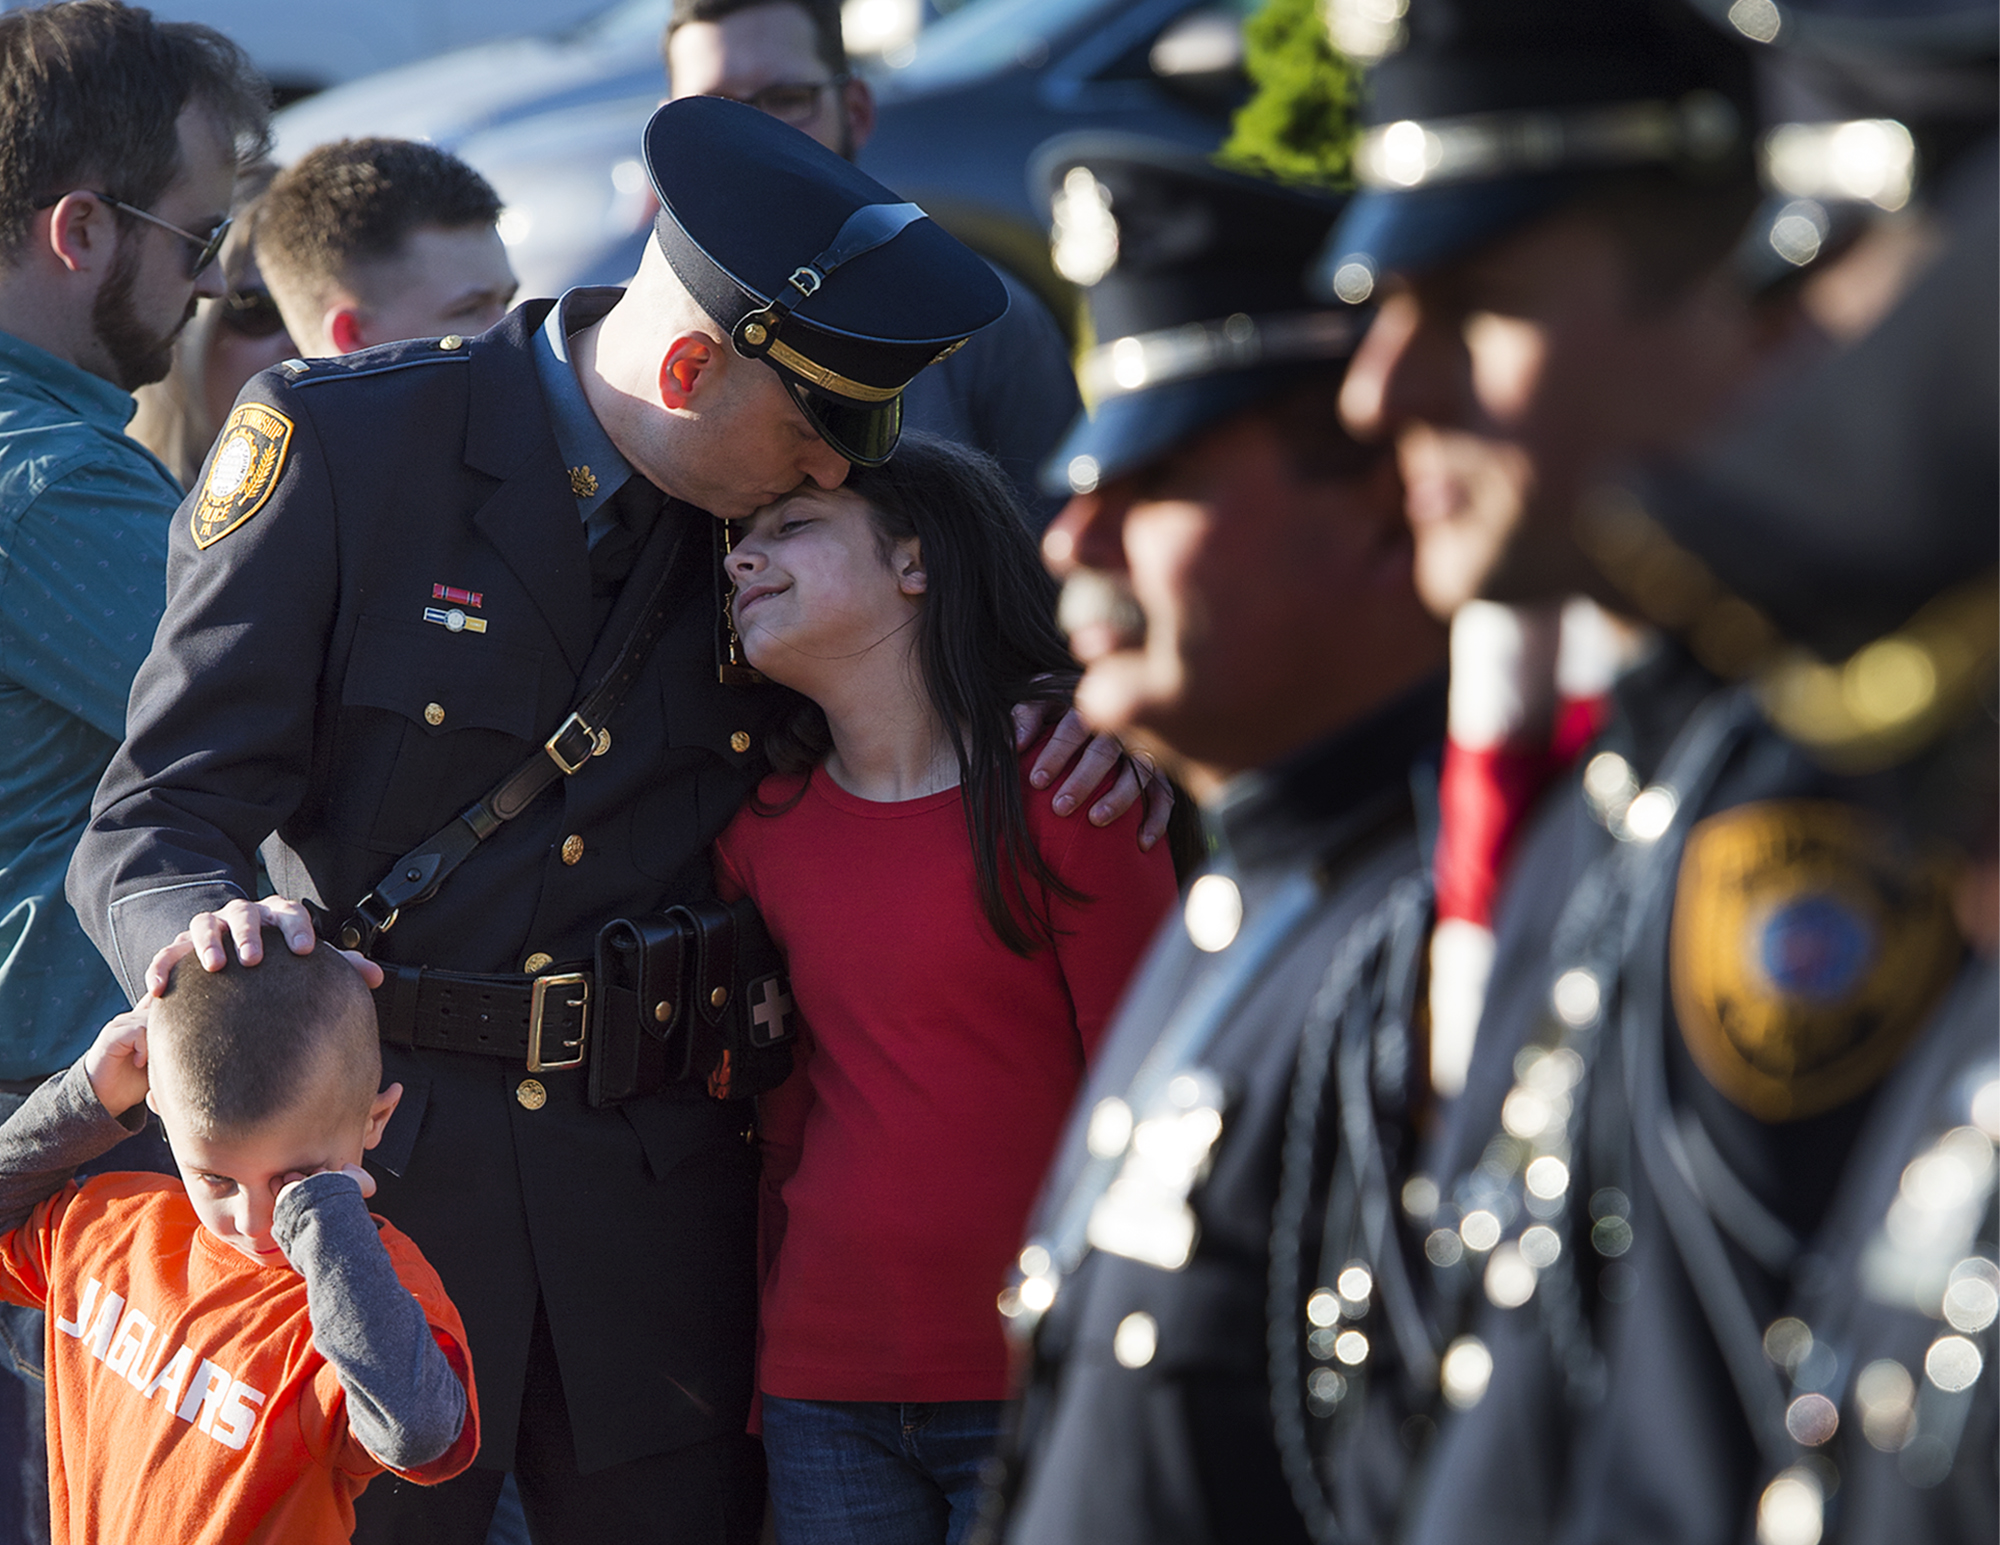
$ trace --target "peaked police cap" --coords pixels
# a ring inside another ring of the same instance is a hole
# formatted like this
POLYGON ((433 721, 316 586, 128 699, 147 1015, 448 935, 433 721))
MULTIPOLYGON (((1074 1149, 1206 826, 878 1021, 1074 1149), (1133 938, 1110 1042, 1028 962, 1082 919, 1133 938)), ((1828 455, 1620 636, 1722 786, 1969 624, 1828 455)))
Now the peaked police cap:
POLYGON ((772 367, 821 437, 853 462, 873 466, 889 459, 901 430, 901 392, 914 376, 1004 314, 1008 303, 1004 285, 985 263, 922 212, 798 130, 742 103, 695 96, 665 104, 653 115, 644 135, 644 163, 661 206, 654 235, 674 272, 699 305, 729 334, 738 353, 772 367))
POLYGON ((1209 157, 1163 142, 1108 131, 1084 131, 1057 139, 1038 152, 1032 175, 1051 201, 1053 259, 1059 272, 1084 286, 1095 343, 1078 364, 1089 415, 1078 420, 1043 472, 1044 486, 1052 493, 1088 492, 1100 482, 1137 469, 1198 432, 1311 371, 1342 370, 1366 327, 1369 313, 1343 303, 1321 303, 1306 291, 1306 271, 1341 207, 1339 198, 1219 169, 1209 157))
MULTIPOLYGON (((1326 248, 1317 272, 1319 287, 1346 296, 1365 295, 1384 271, 1418 272, 1454 259, 1564 204, 1606 173, 1651 168, 1701 180, 1752 174, 1755 112, 1753 69, 1747 40, 1708 21, 1678 0, 1410 0, 1405 20, 1370 73, 1355 168, 1359 190, 1326 248)), ((1331 0, 1337 13, 1358 0, 1331 0)))

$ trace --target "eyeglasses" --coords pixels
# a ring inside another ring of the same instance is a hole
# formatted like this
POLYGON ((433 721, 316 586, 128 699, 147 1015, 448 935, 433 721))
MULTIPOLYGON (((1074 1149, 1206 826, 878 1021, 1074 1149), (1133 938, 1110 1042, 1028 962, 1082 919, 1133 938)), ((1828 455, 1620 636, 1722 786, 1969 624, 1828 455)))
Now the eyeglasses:
MULTIPOLYGON (((196 250, 189 263, 186 276, 191 280, 198 278, 215 260, 233 224, 233 218, 227 217, 220 221, 207 236, 198 235, 106 193, 86 189, 73 191, 85 193, 116 209, 169 231, 187 242, 196 250)), ((50 208, 71 194, 64 193, 39 202, 33 206, 37 210, 50 208)))
POLYGON ((273 298, 266 289, 230 291, 221 301, 217 323, 238 336, 250 339, 261 339, 273 337, 284 330, 285 323, 273 298))
POLYGON ((753 107, 788 124, 797 125, 808 121, 818 112, 823 91, 841 88, 852 78, 850 73, 842 72, 823 82, 774 83, 746 96, 727 98, 753 107))

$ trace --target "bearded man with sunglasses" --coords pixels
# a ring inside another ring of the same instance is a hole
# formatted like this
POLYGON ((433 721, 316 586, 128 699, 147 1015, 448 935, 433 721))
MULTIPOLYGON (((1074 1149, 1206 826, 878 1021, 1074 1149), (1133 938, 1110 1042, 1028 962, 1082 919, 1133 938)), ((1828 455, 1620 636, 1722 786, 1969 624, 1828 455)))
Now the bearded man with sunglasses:
MULTIPOLYGON (((198 297, 222 293, 216 265, 240 153, 260 150, 266 133, 267 89, 236 45, 204 27, 161 23, 110 0, 85 0, 0 16, 0 343, 0 1112, 78 1056, 125 996, 61 896, 68 857, 88 817, 92 791, 123 735, 129 686, 155 631, 165 595, 166 530, 182 493, 164 465, 124 434, 137 387, 161 378, 198 297)), ((27 1385, 0 1378, 0 1535, 46 1540, 49 1510, 39 1485, 40 1368, 27 1385)), ((38 1364, 43 1339, 35 1323, 0 1325, 16 1354, 38 1364)), ((144 1161, 121 1148, 113 1165, 136 1168, 144 1161)))

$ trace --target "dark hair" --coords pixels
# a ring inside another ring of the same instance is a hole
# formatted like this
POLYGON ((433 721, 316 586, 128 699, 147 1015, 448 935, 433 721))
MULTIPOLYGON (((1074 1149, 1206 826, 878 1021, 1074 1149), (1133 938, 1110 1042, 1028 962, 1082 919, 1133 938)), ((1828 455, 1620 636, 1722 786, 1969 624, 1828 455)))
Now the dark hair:
POLYGON ((276 177, 259 207, 256 251, 260 266, 286 282, 315 289, 345 275, 351 263, 395 257, 416 227, 434 226, 453 230, 494 224, 503 206, 490 184, 467 164, 434 145, 402 139, 364 138, 337 141, 317 147, 276 177))
MULTIPOLYGON (((177 120, 189 104, 200 104, 235 145, 240 163, 255 160, 268 148, 269 87, 240 48, 220 33, 197 24, 156 22, 148 12, 109 0, 72 1, 0 14, 0 250, 11 256, 26 242, 38 202, 86 187, 145 210, 158 200, 181 170, 177 120)), ((121 228, 136 218, 117 210, 121 228)))
MULTIPOLYGON (((900 540, 919 542, 927 583, 918 617, 918 658, 931 707, 943 725, 954 728, 962 801, 983 911, 1000 940, 1017 954, 1030 955, 1055 938, 1046 898, 1086 899, 1055 876, 1032 841, 1027 826, 1020 759, 1014 745, 1012 707, 1022 703, 1067 703, 1078 673, 1054 621, 1055 583, 1043 568, 1014 489, 991 458, 932 435, 906 431, 892 460, 878 468, 855 467, 844 486, 869 504, 885 557, 900 540)), ((779 771, 800 772, 818 766, 832 743, 820 708, 807 702, 767 742, 769 759, 779 771)))
POLYGON ((263 929, 263 961, 248 968, 232 957, 220 972, 208 972, 191 955, 178 962, 148 1024, 149 1044, 167 1052, 174 1071, 174 1088, 186 1113, 208 1133, 243 1132, 298 1109, 303 1099, 323 1091, 327 1079, 338 1079, 358 1110, 379 1089, 381 1064, 373 1001, 356 970, 331 946, 321 943, 307 956, 293 955, 277 929, 263 929))
POLYGON ((788 4, 804 12, 813 25, 816 53, 832 74, 839 75, 848 72, 849 62, 843 38, 840 0, 674 0, 670 20, 661 41, 663 59, 673 34, 684 25, 697 22, 717 23, 738 12, 769 4, 788 4))

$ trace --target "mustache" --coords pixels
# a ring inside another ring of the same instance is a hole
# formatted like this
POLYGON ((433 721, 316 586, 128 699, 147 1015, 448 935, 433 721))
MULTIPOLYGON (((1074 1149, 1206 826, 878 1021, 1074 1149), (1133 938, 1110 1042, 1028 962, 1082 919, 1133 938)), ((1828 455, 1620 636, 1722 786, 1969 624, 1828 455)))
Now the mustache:
POLYGON ((1113 577, 1094 570, 1078 569, 1066 577, 1057 604, 1057 624, 1067 636, 1094 625, 1109 627, 1122 637, 1141 639, 1145 633, 1145 615, 1127 585, 1113 577))

